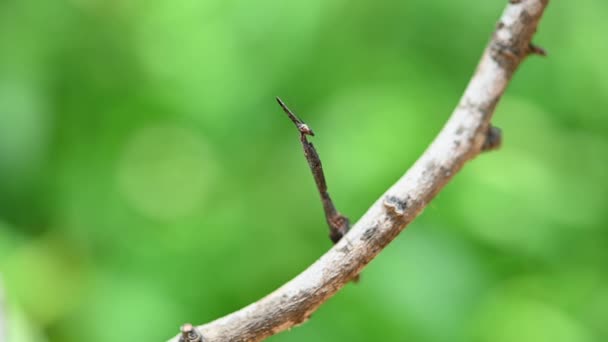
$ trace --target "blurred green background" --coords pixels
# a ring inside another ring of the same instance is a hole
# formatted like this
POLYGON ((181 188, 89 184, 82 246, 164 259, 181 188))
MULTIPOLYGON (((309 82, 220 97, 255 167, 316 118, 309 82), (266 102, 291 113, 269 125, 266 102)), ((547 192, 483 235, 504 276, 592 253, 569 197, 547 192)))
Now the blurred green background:
MULTIPOLYGON (((185 322, 204 323, 253 302, 305 269, 331 246, 320 203, 294 128, 273 100, 278 94, 316 130, 314 141, 324 162, 331 193, 339 209, 355 220, 413 163, 438 132, 456 104, 507 0, 491 1, 201 0, 152 1, 148 0, 0 0, 0 273, 6 298, 10 342, 165 341, 185 322)), ((550 52, 549 59, 531 58, 522 65, 497 111, 494 123, 504 130, 504 146, 499 152, 484 154, 464 169, 417 220, 365 269, 361 283, 348 286, 325 305, 305 325, 268 339, 275 342, 320 341, 608 341, 608 86, 607 1, 552 1, 534 40, 550 52)))

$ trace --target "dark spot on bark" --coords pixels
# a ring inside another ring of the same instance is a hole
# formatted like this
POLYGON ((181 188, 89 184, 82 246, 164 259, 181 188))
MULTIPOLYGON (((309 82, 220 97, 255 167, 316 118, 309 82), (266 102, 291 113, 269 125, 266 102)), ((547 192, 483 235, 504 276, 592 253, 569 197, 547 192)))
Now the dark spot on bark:
POLYGON ((403 216, 404 215, 408 205, 407 200, 408 199, 402 199, 398 197, 394 196, 387 196, 384 201, 384 204, 387 209, 389 213, 399 216, 403 216))
POLYGON ((521 2, 521 0, 509 0, 509 3, 514 4, 522 3, 521 2))
POLYGON ((345 246, 341 247, 338 251, 342 253, 347 254, 349 253, 351 249, 350 248, 347 243, 345 246))
POLYGON ((520 15, 520 19, 521 21, 524 25, 528 25, 531 23, 533 19, 531 15, 526 11, 522 11, 520 15))
POLYGON ((407 201, 394 196, 390 196, 385 200, 390 204, 394 204, 395 208, 402 211, 406 209, 407 207, 407 201))
POLYGON ((369 241, 374 235, 377 230, 377 226, 373 226, 369 228, 363 233, 363 234, 361 238, 362 241, 369 241))
POLYGON ((498 30, 502 29, 505 25, 504 22, 500 21, 497 24, 496 29, 498 30))
POLYGON ((459 140, 454 140, 454 144, 456 148, 460 147, 461 143, 461 141, 459 140))
POLYGON ((447 168, 442 166, 441 168, 440 166, 440 175, 444 177, 450 177, 452 176, 452 172, 451 169, 447 168))
POLYGON ((520 58, 521 52, 517 49, 516 44, 507 43, 507 44, 494 40, 490 46, 490 55, 495 62, 502 68, 506 70, 514 70, 520 58))
POLYGON ((462 135, 460 134, 464 133, 465 129, 465 127, 461 125, 460 125, 455 132, 456 135, 462 135))
POLYGON ((437 166, 435 160, 430 160, 425 166, 424 174, 425 172, 425 174, 432 173, 433 173, 437 166))

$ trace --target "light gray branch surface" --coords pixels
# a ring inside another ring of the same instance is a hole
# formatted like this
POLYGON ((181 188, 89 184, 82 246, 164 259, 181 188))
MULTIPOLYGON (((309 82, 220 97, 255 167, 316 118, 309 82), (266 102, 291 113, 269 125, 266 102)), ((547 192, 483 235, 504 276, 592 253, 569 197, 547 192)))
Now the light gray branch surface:
POLYGON ((299 275, 262 299, 214 321, 198 327, 206 342, 233 341, 259 341, 277 333, 305 322, 311 314, 352 279, 410 223, 461 168, 482 151, 490 126, 490 119, 515 70, 528 54, 536 52, 531 46, 531 40, 548 0, 511 0, 501 17, 491 40, 485 50, 477 68, 458 105, 440 133, 424 153, 406 173, 378 199, 342 240, 299 275))

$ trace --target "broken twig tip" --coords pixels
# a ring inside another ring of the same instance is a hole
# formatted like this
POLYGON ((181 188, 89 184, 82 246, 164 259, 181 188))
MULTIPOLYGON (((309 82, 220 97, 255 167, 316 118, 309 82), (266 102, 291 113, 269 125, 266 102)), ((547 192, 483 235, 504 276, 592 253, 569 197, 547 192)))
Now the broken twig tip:
POLYGON ((299 131, 302 135, 308 135, 313 136, 315 135, 313 130, 306 124, 295 115, 279 97, 275 97, 278 103, 290 119, 296 126, 299 131))
POLYGON ((181 335, 179 341, 180 342, 202 342, 204 341, 202 336, 198 331, 192 324, 188 323, 185 324, 184 324, 180 327, 181 335))
POLYGON ((543 48, 534 44, 530 43, 529 46, 528 50, 528 54, 538 55, 544 57, 545 57, 548 55, 547 51, 543 48))
POLYGON ((495 150, 500 148, 502 144, 502 131, 500 128, 490 125, 486 133, 486 139, 482 147, 482 151, 488 151, 495 150))

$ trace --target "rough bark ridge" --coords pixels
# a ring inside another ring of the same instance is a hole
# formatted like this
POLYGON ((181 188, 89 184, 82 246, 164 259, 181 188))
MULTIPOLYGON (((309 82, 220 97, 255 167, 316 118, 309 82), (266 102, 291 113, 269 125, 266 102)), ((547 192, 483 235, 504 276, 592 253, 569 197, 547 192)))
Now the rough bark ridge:
MULTIPOLYGON (((548 0, 510 0, 469 84, 457 107, 437 137, 409 171, 380 197, 365 214, 339 242, 311 266, 296 277, 262 299, 226 316, 198 327, 206 342, 227 341, 259 341, 277 333, 305 322, 313 312, 352 279, 417 216, 463 165, 481 152, 491 139, 490 145, 496 145, 496 137, 490 125, 490 119, 499 100, 518 65, 530 54, 538 54, 541 49, 531 44, 531 40, 548 0)), ((179 341, 176 336, 171 342, 179 341)))

